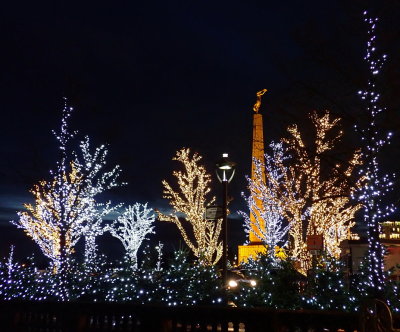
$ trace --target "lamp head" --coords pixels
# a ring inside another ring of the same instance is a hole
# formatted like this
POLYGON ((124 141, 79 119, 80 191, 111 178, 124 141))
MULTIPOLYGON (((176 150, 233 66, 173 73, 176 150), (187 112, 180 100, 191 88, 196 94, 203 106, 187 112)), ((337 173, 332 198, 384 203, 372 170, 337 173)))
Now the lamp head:
POLYGON ((221 158, 216 164, 217 169, 216 170, 217 176, 220 182, 230 182, 234 176, 236 163, 232 162, 229 158, 228 153, 223 153, 221 158))

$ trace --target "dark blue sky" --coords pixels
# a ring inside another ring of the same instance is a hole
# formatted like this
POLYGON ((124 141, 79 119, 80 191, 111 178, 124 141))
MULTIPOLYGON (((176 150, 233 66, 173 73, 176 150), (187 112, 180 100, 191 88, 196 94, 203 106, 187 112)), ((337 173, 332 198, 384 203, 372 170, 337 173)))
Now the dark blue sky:
MULTIPOLYGON (((244 205, 239 193, 245 189, 244 175, 249 173, 250 163, 252 107, 256 91, 267 88, 262 111, 264 115, 266 142, 282 137, 288 124, 306 122, 306 114, 315 109, 330 109, 335 115, 343 117, 343 126, 349 131, 362 115, 362 109, 355 93, 365 85, 367 72, 362 60, 364 53, 365 31, 361 21, 362 1, 288 1, 271 3, 267 1, 126 1, 99 3, 24 2, 3 4, 0 16, 1 58, 0 91, 1 98, 0 169, 0 255, 20 234, 8 222, 30 197, 28 189, 39 180, 46 178, 56 162, 56 146, 50 130, 58 128, 64 95, 75 109, 71 124, 82 135, 89 135, 96 144, 109 143, 110 165, 121 164, 124 179, 129 184, 109 196, 114 200, 128 203, 149 201, 152 207, 167 207, 162 197, 161 179, 168 178, 176 165, 170 160, 180 147, 190 147, 202 154, 209 171, 213 172, 213 164, 222 152, 228 152, 238 164, 237 175, 231 187, 233 212, 244 205)), ((389 57, 388 69, 384 74, 382 85, 389 112, 382 125, 398 134, 399 122, 398 106, 399 66, 399 5, 394 0, 373 7, 382 17, 380 45, 389 57)), ((356 137, 349 135, 347 149, 357 145, 356 137)), ((396 152, 399 144, 394 142, 392 147, 396 152)))

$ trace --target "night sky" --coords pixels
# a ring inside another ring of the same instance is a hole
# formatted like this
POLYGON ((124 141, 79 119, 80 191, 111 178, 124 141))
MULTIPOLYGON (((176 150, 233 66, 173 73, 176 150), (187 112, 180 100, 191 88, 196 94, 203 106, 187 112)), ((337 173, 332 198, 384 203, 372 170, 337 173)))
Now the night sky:
MULTIPOLYGON (((126 186, 110 193, 104 199, 131 204, 135 202, 148 202, 152 208, 168 209, 167 201, 162 199, 161 179, 171 179, 172 170, 178 166, 171 159, 180 147, 189 147, 203 155, 208 171, 213 174, 215 161, 226 151, 238 165, 237 174, 230 187, 232 213, 245 207, 240 195, 246 188, 245 175, 250 173, 252 108, 257 90, 269 89, 263 100, 264 127, 266 143, 284 136, 287 125, 296 123, 307 128, 307 114, 313 110, 329 110, 341 119, 345 134, 339 158, 361 144, 352 128, 355 123, 364 123, 363 109, 356 92, 366 86, 368 71, 362 59, 365 53, 366 29, 362 21, 363 1, 175 1, 157 1, 82 2, 78 4, 46 1, 1 4, 0 17, 1 63, 0 86, 1 101, 0 160, 0 256, 4 255, 11 244, 15 244, 17 254, 26 255, 37 248, 24 234, 9 223, 31 198, 28 190, 41 179, 47 179, 57 160, 57 148, 50 130, 59 128, 64 96, 74 108, 70 126, 79 131, 79 138, 87 134, 95 145, 109 144, 109 165, 121 165, 126 186)), ((397 171, 399 167, 400 105, 400 1, 368 2, 382 21, 378 29, 378 45, 390 58, 379 81, 383 103, 388 109, 381 120, 381 129, 393 131, 394 139, 382 161, 387 172, 397 171)), ((233 214, 232 239, 239 244, 245 239, 240 220, 233 214)), ((164 239, 179 237, 174 225, 159 225, 160 237, 164 239)), ((398 203, 398 183, 392 198, 398 203)), ((214 177, 216 196, 220 189, 214 177)))

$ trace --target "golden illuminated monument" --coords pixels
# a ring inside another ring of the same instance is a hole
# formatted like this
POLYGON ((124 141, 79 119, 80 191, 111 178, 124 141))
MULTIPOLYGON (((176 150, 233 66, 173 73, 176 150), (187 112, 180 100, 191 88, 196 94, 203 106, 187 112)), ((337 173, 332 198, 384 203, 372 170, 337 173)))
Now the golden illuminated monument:
MULTIPOLYGON (((261 104, 261 99, 268 89, 263 89, 257 93, 257 100, 253 107, 254 112, 253 115, 253 128, 252 151, 252 156, 251 179, 256 182, 256 166, 254 160, 256 159, 264 163, 264 149, 263 126, 263 121, 262 116, 259 112, 261 104)), ((250 209, 250 219, 253 226, 249 234, 249 244, 240 246, 238 248, 238 263, 246 262, 250 256, 256 257, 258 253, 267 251, 265 247, 257 236, 257 231, 254 225, 255 219, 254 213, 258 213, 254 209, 250 209)), ((259 207, 261 207, 261 201, 253 196, 255 204, 259 207)), ((265 181, 265 174, 262 174, 263 181, 265 181)))

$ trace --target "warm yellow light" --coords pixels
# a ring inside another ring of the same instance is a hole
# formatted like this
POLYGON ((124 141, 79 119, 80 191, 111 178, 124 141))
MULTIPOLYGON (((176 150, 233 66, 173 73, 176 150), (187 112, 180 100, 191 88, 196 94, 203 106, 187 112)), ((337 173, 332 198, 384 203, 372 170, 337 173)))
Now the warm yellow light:
POLYGON ((54 178, 51 182, 41 181, 30 190, 34 197, 35 204, 23 204, 27 211, 19 212, 19 224, 25 231, 28 236, 35 240, 41 249, 44 255, 51 259, 56 272, 62 254, 69 256, 73 252, 73 248, 79 238, 76 231, 85 220, 79 217, 79 212, 87 208, 88 201, 83 196, 79 194, 84 184, 82 177, 73 163, 71 163, 71 172, 62 174, 62 182, 66 185, 61 188, 59 183, 60 179, 54 178))
POLYGON ((211 198, 209 202, 207 197, 210 192, 211 177, 199 163, 202 157, 196 153, 190 156, 190 149, 180 149, 172 160, 180 161, 185 171, 174 171, 173 174, 177 181, 178 191, 174 190, 167 181, 163 180, 162 183, 164 187, 164 198, 168 199, 171 206, 174 210, 172 214, 167 215, 157 211, 159 220, 172 222, 177 226, 185 242, 196 257, 200 259, 204 264, 209 265, 216 264, 222 255, 222 243, 219 239, 222 223, 222 219, 211 222, 204 219, 206 206, 213 205, 215 198, 211 198), (179 218, 178 214, 183 215, 185 219, 179 218), (187 225, 190 228, 189 233, 187 225))
POLYGON ((238 285, 237 281, 233 280, 231 280, 228 282, 228 286, 231 288, 236 288, 238 285))
MULTIPOLYGON (((336 143, 344 134, 336 129, 340 119, 333 119, 327 111, 320 116, 314 111, 310 116, 314 129, 314 140, 312 144, 305 139, 296 125, 288 126, 289 137, 282 140, 285 145, 290 156, 290 163, 283 160, 275 160, 276 169, 282 174, 281 181, 274 181, 274 174, 269 174, 267 169, 265 175, 275 194, 268 198, 280 206, 285 219, 290 223, 289 237, 290 243, 288 255, 300 262, 299 272, 305 273, 311 265, 312 258, 305 245, 305 241, 308 235, 323 235, 324 247, 329 254, 335 257, 340 257, 340 250, 339 245, 342 241, 351 237, 351 228, 353 227, 355 213, 362 207, 351 202, 351 195, 360 184, 363 179, 354 182, 349 180, 349 176, 353 175, 357 166, 361 164, 361 155, 359 151, 355 151, 349 160, 339 163, 332 163, 332 167, 328 168, 330 164, 325 162, 325 157, 330 155, 336 143)), ((311 137, 311 131, 306 137, 311 137)))

